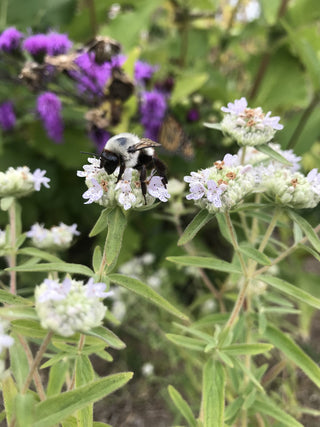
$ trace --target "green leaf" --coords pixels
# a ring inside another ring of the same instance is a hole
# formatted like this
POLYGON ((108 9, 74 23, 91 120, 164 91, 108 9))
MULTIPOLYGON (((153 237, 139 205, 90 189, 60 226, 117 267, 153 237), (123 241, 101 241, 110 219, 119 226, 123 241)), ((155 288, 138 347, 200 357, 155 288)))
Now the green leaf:
POLYGON ((287 210, 288 214, 291 219, 302 229, 309 241, 316 251, 320 252, 320 241, 317 235, 308 221, 307 221, 302 217, 292 210, 287 210))
POLYGON ((320 262, 320 255, 314 250, 308 246, 302 244, 298 244, 300 245, 298 246, 307 252, 309 252, 316 260, 320 262))
POLYGON ((188 320, 188 317, 177 309, 171 304, 146 284, 137 279, 129 277, 124 275, 118 274, 112 274, 108 276, 111 281, 116 284, 122 286, 131 291, 141 296, 150 302, 156 305, 174 315, 183 320, 188 320))
POLYGON ((263 253, 256 249, 252 246, 246 243, 242 243, 239 247, 239 251, 249 258, 254 260, 255 261, 259 264, 264 265, 271 265, 271 262, 269 258, 263 253))
POLYGON ((174 89, 171 95, 170 102, 172 106, 182 101, 191 94, 196 91, 200 89, 208 79, 208 73, 195 73, 191 74, 189 73, 185 73, 178 77, 175 84, 174 89))
POLYGON ((48 384, 46 392, 48 398, 57 395, 61 392, 62 387, 65 382, 65 377, 68 370, 69 364, 64 360, 60 360, 51 367, 49 373, 49 377, 48 384))
POLYGON ((179 246, 183 245, 187 243, 194 238, 197 233, 213 218, 213 215, 209 213, 205 208, 198 213, 188 225, 181 236, 178 241, 179 246))
POLYGON ((137 60, 138 60, 141 53, 141 48, 137 46, 135 46, 126 56, 126 60, 122 66, 123 71, 131 78, 134 79, 135 64, 137 60))
POLYGON ((41 272, 58 271, 73 274, 79 274, 91 277, 95 274, 89 267, 79 264, 68 263, 62 262, 55 262, 53 263, 45 263, 33 265, 26 265, 20 266, 13 268, 7 268, 6 271, 31 272, 41 272))
POLYGON ((230 243, 232 243, 232 239, 231 238, 230 233, 226 220, 225 215, 221 213, 217 214, 216 215, 217 221, 220 232, 225 239, 230 243))
POLYGON ((17 420, 17 425, 25 427, 33 427, 34 417, 34 410, 36 402, 35 397, 31 394, 17 394, 15 401, 15 413, 17 420))
POLYGON ((205 126, 205 127, 221 131, 221 124, 219 123, 212 123, 206 122, 202 124, 205 126))
POLYGON ((307 292, 287 282, 286 281, 270 275, 261 275, 257 277, 257 280, 260 280, 266 283, 284 293, 298 300, 318 309, 320 309, 320 299, 313 296, 307 292))
POLYGON ((101 265, 102 259, 102 251, 100 247, 100 246, 97 245, 94 250, 92 262, 93 268, 95 273, 97 273, 99 270, 101 265))
POLYGON ((247 354, 250 355, 254 355, 268 352, 269 351, 273 348, 273 345, 264 343, 258 343, 256 344, 234 344, 221 348, 221 351, 226 353, 229 355, 243 355, 247 354))
POLYGON ((122 349, 126 347, 125 343, 118 338, 114 333, 107 328, 102 326, 93 328, 89 331, 84 333, 86 335, 97 337, 105 342, 111 347, 117 349, 122 349))
POLYGON ((292 163, 290 162, 284 157, 276 151, 271 148, 270 145, 266 144, 262 144, 264 145, 259 145, 255 146, 256 149, 261 152, 265 154, 274 160, 283 164, 287 166, 292 167, 292 163))
POLYGON ((108 221, 108 216, 111 212, 113 208, 104 208, 106 209, 102 210, 99 217, 91 231, 89 235, 89 237, 93 237, 98 234, 102 232, 107 226, 108 224, 107 219, 108 221))
POLYGON ((0 206, 1 210, 5 211, 9 210, 11 206, 14 202, 14 197, 5 197, 0 200, 0 206))
POLYGON ((202 401, 203 427, 224 427, 224 416, 225 382, 225 373, 222 364, 218 361, 214 361, 213 359, 209 359, 204 366, 203 370, 202 401))
POLYGON ((187 256, 176 256, 172 257, 168 257, 166 258, 168 261, 177 263, 183 265, 209 269, 230 273, 241 273, 240 269, 232 264, 214 257, 209 257, 187 256))
POLYGON ((127 223, 126 217, 120 208, 115 208, 108 216, 108 232, 107 236, 104 250, 106 258, 106 272, 110 272, 114 267, 116 263, 121 249, 123 236, 127 223))
POLYGON ((14 343, 9 349, 10 361, 10 367, 13 375, 15 379, 19 390, 21 391, 27 377, 29 373, 29 365, 26 353, 19 340, 17 336, 13 333, 14 343))
POLYGON ((36 405, 36 413, 34 425, 33 427, 50 427, 60 422, 68 416, 85 407, 90 403, 98 401, 124 385, 131 379, 133 375, 130 371, 126 373, 121 373, 104 377, 70 391, 62 393, 57 396, 51 397, 44 401, 36 405))
POLYGON ((32 302, 20 296, 14 295, 5 290, 0 289, 0 302, 4 304, 17 305, 32 305, 32 302))
POLYGON ((257 413, 262 413, 267 415, 278 421, 283 425, 290 427, 303 427, 303 425, 291 416, 289 415, 287 411, 281 409, 278 404, 271 399, 265 395, 258 397, 255 402, 254 407, 257 413))
MULTIPOLYGON (((94 378, 95 374, 89 358, 83 355, 79 355, 76 360, 75 373, 75 382, 76 388, 83 386, 90 383, 94 378)), ((77 412, 77 427, 92 427, 93 423, 93 403, 89 403, 87 406, 77 412)))
POLYGON ((2 393, 3 397, 7 423, 8 427, 11 424, 12 418, 15 414, 15 411, 14 402, 18 392, 15 384, 13 380, 11 375, 7 375, 3 380, 2 378, 2 393))
POLYGON ((38 320, 38 316, 37 315, 34 307, 14 306, 6 306, 0 308, 0 316, 3 316, 8 319, 13 320, 21 319, 32 320, 38 320))
POLYGON ((288 359, 295 363, 319 388, 320 386, 320 369, 318 365, 286 334, 274 327, 269 325, 266 329, 264 333, 264 338, 268 339, 274 346, 280 350, 286 355, 288 359))
POLYGON ((169 385, 168 390, 170 397, 174 404, 181 414, 186 420, 189 426, 193 427, 197 427, 197 422, 188 403, 185 401, 181 395, 173 386, 169 385))
POLYGON ((43 259, 50 262, 61 262, 61 261, 58 257, 40 249, 32 247, 26 247, 18 250, 18 254, 23 255, 27 255, 33 257, 37 257, 41 259, 43 259))
POLYGON ((178 346, 192 350, 204 352, 205 346, 206 343, 202 340, 188 337, 182 335, 172 334, 166 334, 166 337, 172 342, 178 346))

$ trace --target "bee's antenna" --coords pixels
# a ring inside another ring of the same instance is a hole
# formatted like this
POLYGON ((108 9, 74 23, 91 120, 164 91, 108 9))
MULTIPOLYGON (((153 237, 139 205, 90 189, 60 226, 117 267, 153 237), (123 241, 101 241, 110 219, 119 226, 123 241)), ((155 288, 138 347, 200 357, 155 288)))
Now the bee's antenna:
POLYGON ((82 151, 79 152, 83 154, 88 154, 93 156, 97 158, 100 158, 100 155, 94 153, 82 151))

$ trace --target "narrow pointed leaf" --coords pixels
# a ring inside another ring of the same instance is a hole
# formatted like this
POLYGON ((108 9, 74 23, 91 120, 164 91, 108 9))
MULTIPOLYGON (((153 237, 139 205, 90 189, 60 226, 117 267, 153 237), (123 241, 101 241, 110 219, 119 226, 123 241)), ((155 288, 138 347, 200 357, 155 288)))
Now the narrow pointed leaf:
POLYGON ((265 395, 260 397, 255 401, 254 408, 256 412, 268 415, 274 419, 279 421, 283 425, 290 427, 303 427, 303 425, 294 418, 287 413, 287 411, 280 408, 279 405, 265 395))
POLYGON ((15 410, 14 403, 16 397, 18 393, 16 386, 11 375, 7 375, 2 381, 2 392, 4 404, 6 415, 7 425, 9 426, 12 420, 12 418, 15 414, 15 410))
POLYGON ((239 247, 240 253, 241 251, 244 255, 262 265, 271 265, 271 262, 269 258, 263 253, 259 251, 253 247, 246 244, 245 245, 241 244, 239 247))
POLYGON ((319 388, 320 386, 320 368, 289 336, 278 329, 274 327, 269 325, 266 329, 264 334, 264 338, 268 339, 272 344, 286 355, 288 359, 295 363, 319 388))
POLYGON ((318 309, 320 309, 320 299, 313 296, 307 292, 287 282, 286 281, 270 275, 261 275, 256 278, 266 283, 280 291, 298 300, 318 309))
POLYGON ((102 251, 99 245, 97 245, 94 250, 92 262, 93 268, 96 273, 99 271, 101 265, 102 259, 102 251))
POLYGON ((229 355, 243 355, 247 354, 250 355, 254 355, 268 352, 269 351, 273 348, 273 345, 264 343, 259 343, 255 344, 232 344, 232 345, 221 348, 221 352, 227 353, 229 355))
POLYGON ((17 420, 17 425, 25 427, 33 427, 34 417, 35 397, 31 394, 17 394, 15 401, 15 413, 17 420))
POLYGON ((218 361, 214 361, 213 359, 209 359, 204 366, 203 372, 202 401, 202 413, 203 427, 224 427, 225 383, 225 373, 222 364, 218 361))
POLYGON ((197 422, 188 403, 185 401, 181 395, 173 386, 169 385, 168 387, 168 391, 171 399, 176 407, 187 422, 189 426, 193 427, 197 427, 197 422))
POLYGON ((13 374, 19 390, 21 391, 22 388, 29 373, 29 365, 27 357, 25 351, 20 342, 17 336, 13 333, 14 343, 9 349, 10 361, 10 367, 13 374))
POLYGON ((121 249, 123 236, 126 227, 127 221, 125 216, 121 209, 117 207, 117 209, 112 210, 108 216, 108 232, 105 246, 106 266, 106 271, 109 272, 113 269, 116 263, 121 249))
POLYGON ((270 145, 266 144, 262 144, 264 145, 257 145, 255 148, 259 151, 265 154, 274 160, 283 164, 290 167, 292 166, 292 163, 290 162, 284 157, 276 151, 271 148, 270 145))
POLYGON ((208 210, 203 209, 198 213, 188 225, 181 236, 178 241, 178 245, 181 246, 187 243, 192 240, 195 236, 213 217, 214 216, 207 211, 208 210))
POLYGON ((58 257, 40 249, 33 247, 26 247, 18 250, 18 254, 31 256, 32 257, 37 257, 41 259, 43 259, 50 262, 61 262, 61 261, 58 257))
POLYGON ((93 328, 89 331, 84 333, 86 335, 97 337, 105 342, 111 347, 117 349, 122 349, 126 347, 125 343, 118 338, 114 333, 107 328, 102 326, 93 328))
POLYGON ((220 232, 225 239, 230 243, 232 243, 232 239, 231 238, 230 233, 226 220, 225 215, 221 213, 217 213, 219 214, 216 214, 217 221, 220 232))
POLYGON ((108 216, 112 210, 111 208, 104 208, 106 209, 102 210, 98 219, 91 231, 89 235, 89 237, 93 237, 100 233, 106 228, 108 224, 107 219, 108 221, 108 216))
POLYGON ((52 397, 36 405, 36 413, 34 425, 33 427, 48 427, 53 426, 75 412, 85 407, 92 402, 96 402, 126 384, 132 377, 133 373, 127 372, 129 373, 121 373, 102 378, 77 388, 71 391, 65 392, 57 396, 52 397))
POLYGON ((141 296, 150 302, 156 305, 183 320, 188 320, 188 317, 177 309, 170 303, 165 299, 154 291, 151 287, 137 279, 133 278, 120 274, 112 274, 108 276, 111 281, 116 284, 122 286, 131 291, 141 296))
POLYGON ((73 274, 79 274, 91 277, 95 274, 89 267, 79 264, 68 263, 62 262, 55 262, 53 263, 45 263, 33 265, 25 265, 13 268, 7 268, 6 271, 40 272, 56 271, 68 273, 73 274))
POLYGON ((50 368, 48 384, 46 392, 48 398, 59 394, 65 381, 65 376, 68 370, 68 363, 64 360, 60 360, 50 368))
POLYGON ((241 270, 232 264, 214 257, 209 257, 187 256, 176 256, 172 257, 165 258, 169 261, 184 265, 215 270, 230 273, 241 273, 241 270))
POLYGON ((288 214, 291 219, 302 229, 309 241, 316 251, 320 252, 320 242, 319 238, 308 221, 307 221, 302 217, 292 210, 288 210, 288 214))
POLYGON ((220 123, 216 123, 204 122, 203 124, 205 127, 221 131, 221 125, 220 123))
MULTIPOLYGON (((75 382, 76 388, 83 386, 90 383, 94 378, 94 371, 90 361, 88 357, 83 355, 79 355, 76 360, 75 373, 75 382)), ((93 403, 91 402, 85 407, 77 412, 76 419, 77 417, 77 427, 92 427, 93 419, 93 403)))
POLYGON ((185 348, 192 350, 204 352, 205 347, 206 343, 203 341, 199 339, 192 338, 181 335, 173 334, 166 334, 166 337, 172 342, 176 345, 185 348))
POLYGON ((31 305, 34 304, 30 301, 20 296, 14 295, 5 290, 0 289, 0 302, 4 304, 17 305, 31 305))

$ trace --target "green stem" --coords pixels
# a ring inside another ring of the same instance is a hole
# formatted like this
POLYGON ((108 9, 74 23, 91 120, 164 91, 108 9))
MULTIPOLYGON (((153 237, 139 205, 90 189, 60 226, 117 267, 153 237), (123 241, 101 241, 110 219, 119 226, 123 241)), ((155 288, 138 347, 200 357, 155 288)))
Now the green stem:
MULTIPOLYGON (((83 334, 81 334, 79 339, 78 348, 78 353, 81 354, 83 348, 85 343, 85 338, 87 337, 83 334)), ((72 390, 74 388, 76 376, 75 367, 74 369, 71 381, 68 388, 68 391, 72 390)))
MULTIPOLYGON (((15 250, 16 242, 16 207, 15 200, 11 205, 9 209, 10 234, 10 249, 9 264, 10 268, 15 268, 16 266, 16 248, 15 250)), ((10 291, 12 294, 16 294, 16 271, 10 271, 10 291)))
POLYGON ((239 247, 236 234, 233 226, 229 212, 225 212, 225 216, 227 224, 230 234, 234 249, 238 256, 244 276, 247 276, 247 268, 242 254, 239 250, 239 247))
POLYGON ((314 94, 314 95, 309 105, 304 112, 301 117, 293 133, 287 146, 288 149, 294 147, 298 141, 305 126, 306 126, 307 122, 313 111, 319 102, 319 94, 314 94))
POLYGON ((1 4, 0 19, 0 29, 1 31, 5 29, 7 20, 7 12, 8 8, 9 0, 1 0, 1 4))
POLYGON ((91 34, 93 38, 96 36, 97 32, 97 23, 95 5, 94 0, 86 0, 87 5, 89 12, 89 18, 91 30, 91 34))
POLYGON ((30 370, 24 385, 22 389, 22 394, 26 393, 29 387, 35 373, 41 361, 45 351, 53 335, 53 331, 49 331, 41 345, 36 355, 30 368, 30 370))
POLYGON ((268 227, 262 240, 258 249, 261 253, 264 250, 272 234, 277 223, 277 222, 280 212, 277 208, 268 227))

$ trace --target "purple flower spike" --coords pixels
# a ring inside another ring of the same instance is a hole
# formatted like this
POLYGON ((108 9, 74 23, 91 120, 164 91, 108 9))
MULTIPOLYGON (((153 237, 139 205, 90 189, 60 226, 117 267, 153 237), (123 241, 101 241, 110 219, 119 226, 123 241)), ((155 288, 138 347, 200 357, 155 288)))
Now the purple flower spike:
POLYGON ((38 97, 37 102, 37 110, 43 122, 49 137, 57 143, 62 142, 63 132, 63 124, 61 114, 62 105, 60 100, 54 93, 50 92, 45 92, 38 97))
POLYGON ((37 34, 32 36, 31 36, 24 40, 23 44, 23 48, 28 51, 31 55, 36 56, 43 55, 43 56, 48 53, 48 37, 44 34, 37 34))
POLYGON ((135 64, 135 69, 134 74, 135 80, 142 83, 146 80, 150 80, 152 77, 155 71, 157 71, 158 67, 157 66, 153 66, 145 62, 140 61, 138 60, 135 64))
POLYGON ((106 131, 103 129, 95 127, 93 127, 89 132, 89 136, 90 138, 95 144, 97 148, 99 153, 102 151, 108 139, 110 139, 110 134, 106 131))
POLYGON ((145 136, 152 139, 157 139, 160 128, 164 118, 167 106, 166 99, 165 95, 160 92, 156 91, 152 91, 150 92, 144 92, 143 95, 140 109, 141 117, 141 122, 145 128, 145 136))
POLYGON ((47 35, 47 54, 53 56, 63 54, 67 53, 67 52, 72 46, 72 42, 71 42, 66 34, 61 34, 54 32, 52 32, 47 35))
POLYGON ((0 50, 2 50, 6 52, 11 52, 18 49, 20 44, 20 41, 23 36, 24 35, 20 32, 14 27, 10 27, 3 31, 3 32, 0 37, 0 50))
POLYGON ((13 105, 11 101, 6 101, 0 105, 0 124, 1 128, 5 131, 7 131, 11 130, 14 126, 16 122, 16 117, 13 109, 13 105))

